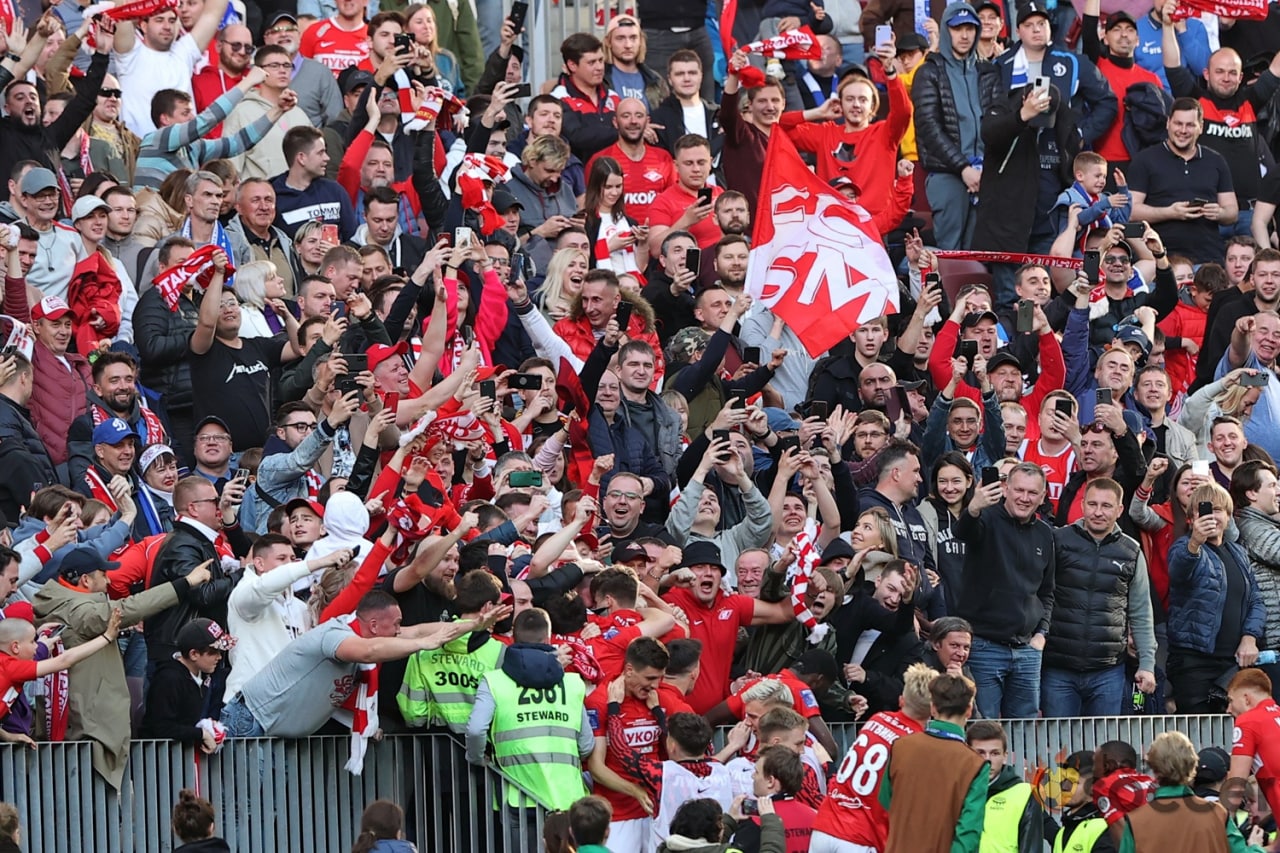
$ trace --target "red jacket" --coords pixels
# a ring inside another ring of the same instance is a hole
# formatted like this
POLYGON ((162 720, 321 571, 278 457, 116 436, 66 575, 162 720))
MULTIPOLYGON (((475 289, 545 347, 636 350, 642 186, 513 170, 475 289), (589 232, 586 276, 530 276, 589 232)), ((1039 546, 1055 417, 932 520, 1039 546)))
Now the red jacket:
MULTIPOLYGON (((570 348, 579 359, 585 361, 598 342, 587 318, 583 316, 578 318, 565 317, 555 323, 553 330, 570 348)), ((637 313, 632 315, 626 333, 627 337, 632 340, 642 340, 649 344, 655 353, 655 373, 652 387, 655 391, 660 388, 665 370, 665 365, 661 346, 655 332, 646 330, 643 318, 637 313)))
MULTIPOLYGON (((1207 313, 1192 304, 1179 302, 1168 316, 1158 324, 1158 328, 1169 338, 1176 337, 1193 340, 1198 348, 1202 346, 1206 328, 1207 313)), ((1186 350, 1180 347, 1171 347, 1166 350, 1166 360, 1165 367, 1172 384, 1172 393, 1174 397, 1186 391, 1196 375, 1197 363, 1197 356, 1189 354, 1186 350)))
MULTIPOLYGON (((361 188, 360 179, 362 167, 374 140, 374 135, 366 129, 362 129, 353 140, 342 157, 336 181, 348 192, 354 206, 358 203, 361 188)), ((407 198, 416 216, 421 216, 422 210, 421 201, 410 176, 401 181, 394 181, 390 187, 407 198)), ((435 137, 435 153, 433 159, 438 178, 443 173, 445 153, 438 134, 435 137)))
MULTIPOLYGON (((1042 400, 1051 391, 1064 388, 1065 378, 1065 363, 1060 345, 1053 333, 1040 334, 1039 343, 1039 360, 1040 372, 1032 391, 1024 396, 1020 401, 1027 413, 1027 440, 1035 440, 1039 438, 1038 416, 1042 400)), ((949 318, 938 331, 928 364, 931 377, 936 387, 940 389, 945 388, 952 378, 951 361, 955 352, 960 331, 959 324, 949 318)), ((982 406, 979 390, 962 380, 956 388, 956 397, 967 397, 982 406)))

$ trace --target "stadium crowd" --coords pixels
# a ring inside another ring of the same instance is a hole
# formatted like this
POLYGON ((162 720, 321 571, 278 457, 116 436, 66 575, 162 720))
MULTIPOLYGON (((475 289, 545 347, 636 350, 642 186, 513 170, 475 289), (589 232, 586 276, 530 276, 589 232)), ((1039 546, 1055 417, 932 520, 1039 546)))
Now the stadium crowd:
MULTIPOLYGON (((0 337, 0 740, 34 749, 38 740, 91 740, 95 770, 119 789, 132 737, 165 738, 214 754, 227 738, 350 733, 352 773, 381 732, 446 731, 552 809, 548 849, 665 851, 1279 850, 1271 808, 1280 803, 1280 484, 1280 258, 1273 221, 1280 195, 1280 12, 1274 4, 1157 1, 1141 14, 1060 3, 830 4, 797 0, 607 5, 597 30, 563 39, 558 78, 530 79, 527 2, 433 0, 394 11, 376 1, 137 0, 88 6, 65 0, 46 10, 2 4, 0 259, 5 271, 0 337), (1010 759, 1003 719, 1176 713, 1234 715, 1234 743, 1195 745, 1176 732, 1063 757, 1067 807, 1060 828, 1010 759), (824 299, 783 300, 778 246, 753 237, 782 218, 781 174, 765 168, 786 150, 803 160, 896 280, 805 280, 805 245, 789 270, 824 299), (853 285, 878 289, 889 310, 877 317, 818 307, 853 285), (846 755, 831 734, 834 722, 862 723, 846 755), (815 348, 817 326, 840 342, 815 348), (732 725, 718 753, 712 727, 732 725)), ((208 805, 184 793, 173 823, 191 849, 215 849, 208 805)), ((395 851, 404 815, 376 803, 357 849, 395 851)), ((532 803, 513 786, 497 812, 517 834, 532 834, 532 803)))

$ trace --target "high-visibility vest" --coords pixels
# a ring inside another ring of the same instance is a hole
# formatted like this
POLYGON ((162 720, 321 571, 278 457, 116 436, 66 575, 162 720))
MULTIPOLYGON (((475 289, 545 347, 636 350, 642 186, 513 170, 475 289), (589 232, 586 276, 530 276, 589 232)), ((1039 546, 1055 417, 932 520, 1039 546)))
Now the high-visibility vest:
POLYGON ((455 733, 464 734, 474 704, 476 692, 484 674, 500 666, 506 646, 491 637, 472 653, 467 651, 471 634, 453 640, 438 649, 419 651, 408 659, 405 676, 397 696, 397 703, 408 726, 447 726, 455 733))
POLYGON ((980 842, 979 853, 1018 853, 1019 823, 1032 794, 1031 784, 1020 782, 989 798, 986 805, 983 831, 980 842))
MULTIPOLYGON (((587 794, 583 780, 578 741, 586 693, 585 683, 578 674, 568 673, 560 684, 545 688, 535 688, 519 685, 498 668, 483 675, 494 700, 496 710, 489 730, 495 761, 504 774, 524 787, 549 808, 567 810, 574 802, 587 794)), ((512 785, 506 799, 509 806, 522 807, 534 804, 512 785)))
POLYGON ((1074 830, 1068 840, 1065 827, 1060 830, 1056 837, 1052 853, 1091 853, 1096 842, 1107 830, 1106 821, 1102 818, 1092 818, 1081 822, 1074 830))

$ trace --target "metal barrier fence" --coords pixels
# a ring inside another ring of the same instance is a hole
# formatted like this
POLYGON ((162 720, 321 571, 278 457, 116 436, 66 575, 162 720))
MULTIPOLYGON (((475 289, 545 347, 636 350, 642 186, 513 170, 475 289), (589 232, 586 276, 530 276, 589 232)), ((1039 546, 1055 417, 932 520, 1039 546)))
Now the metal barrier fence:
MULTIPOLYGON (((219 832, 238 853, 280 852, 345 853, 356 839, 363 807, 379 797, 393 800, 406 808, 408 837, 422 850, 486 853, 538 853, 544 809, 523 809, 525 825, 512 827, 509 810, 495 811, 513 785, 492 769, 467 765, 459 741, 444 734, 391 736, 370 745, 362 777, 344 771, 349 745, 347 737, 317 737, 295 741, 256 739, 228 741, 217 756, 203 756, 172 742, 134 742, 123 788, 119 795, 92 770, 89 743, 44 743, 35 752, 15 746, 0 747, 0 798, 18 807, 26 850, 89 853, 165 853, 176 846, 170 830, 171 811, 181 787, 194 788, 213 803, 219 832)), ((1230 745, 1232 722, 1228 716, 1156 716, 1006 721, 1014 764, 1029 777, 1038 767, 1053 768, 1061 756, 1117 738, 1132 743, 1140 754, 1158 733, 1172 729, 1183 731, 1198 745, 1230 745)), ((836 724, 832 731, 842 750, 856 738, 855 724, 836 724)))
MULTIPOLYGON (((608 21, 626 9, 634 9, 634 0, 535 0, 526 30, 529 46, 528 69, 535 93, 543 80, 554 80, 561 71, 560 45, 569 35, 580 32, 591 33, 603 39, 608 21)), ((505 5, 509 11, 510 2, 505 5)))

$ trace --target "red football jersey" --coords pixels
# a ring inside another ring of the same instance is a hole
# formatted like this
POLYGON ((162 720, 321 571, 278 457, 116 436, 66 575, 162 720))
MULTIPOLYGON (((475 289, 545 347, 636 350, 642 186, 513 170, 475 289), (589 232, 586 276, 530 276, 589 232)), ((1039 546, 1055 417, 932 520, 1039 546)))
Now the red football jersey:
POLYGON ((703 642, 700 666, 700 673, 692 691, 686 699, 697 713, 704 714, 727 697, 730 680, 729 675, 740 626, 749 626, 754 614, 755 598, 736 594, 727 596, 719 592, 711 607, 704 606, 687 588, 675 587, 662 596, 667 602, 682 609, 689 618, 689 637, 703 642))
POLYGON ((892 746, 898 738, 923 731, 924 725, 900 712, 878 712, 869 719, 841 763, 815 818, 812 829, 842 840, 880 850, 886 844, 889 825, 889 814, 879 802, 879 791, 892 746))
POLYGON ((1076 468, 1076 457, 1074 451, 1068 443, 1063 451, 1055 456, 1044 453, 1039 440, 1024 440, 1019 449, 1019 459, 1039 465, 1045 474, 1047 487, 1047 495, 1055 512, 1057 511, 1057 504, 1067 481, 1076 468))
POLYGON ((599 157, 612 157, 622 167, 625 208, 627 215, 642 224, 649 218, 650 207, 659 195, 673 185, 676 180, 673 158, 666 150, 654 145, 646 145, 645 155, 638 161, 630 159, 616 143, 593 156, 586 166, 586 173, 590 174, 592 165, 599 157))
POLYGON ((726 701, 728 709, 740 720, 744 718, 744 705, 742 694, 759 682, 767 678, 778 680, 787 686, 793 697, 793 709, 807 719, 820 715, 819 703, 811 689, 790 669, 784 669, 777 673, 749 680, 737 692, 730 695, 726 701))
POLYGON ((369 43, 366 26, 362 26, 355 30, 347 31, 340 28, 334 18, 316 22, 311 25, 302 36, 299 51, 305 57, 311 58, 325 65, 336 75, 349 65, 358 64, 367 59, 369 55, 369 43))
MULTIPOLYGON (((662 730, 647 705, 627 695, 620 705, 624 736, 629 746, 635 751, 645 755, 653 754, 661 760, 666 760, 662 750, 662 730)), ((585 704, 595 737, 608 738, 608 685, 606 681, 589 694, 585 704)), ((630 796, 616 792, 597 783, 594 792, 608 800, 613 807, 613 821, 619 821, 648 817, 637 800, 630 796)), ((626 779, 636 781, 622 769, 622 765, 611 748, 606 754, 605 765, 626 779)))
POLYGON ((1235 721, 1231 754, 1251 757, 1252 769, 1264 797, 1273 808, 1280 807, 1280 705, 1273 701, 1266 701, 1238 716, 1235 721))

